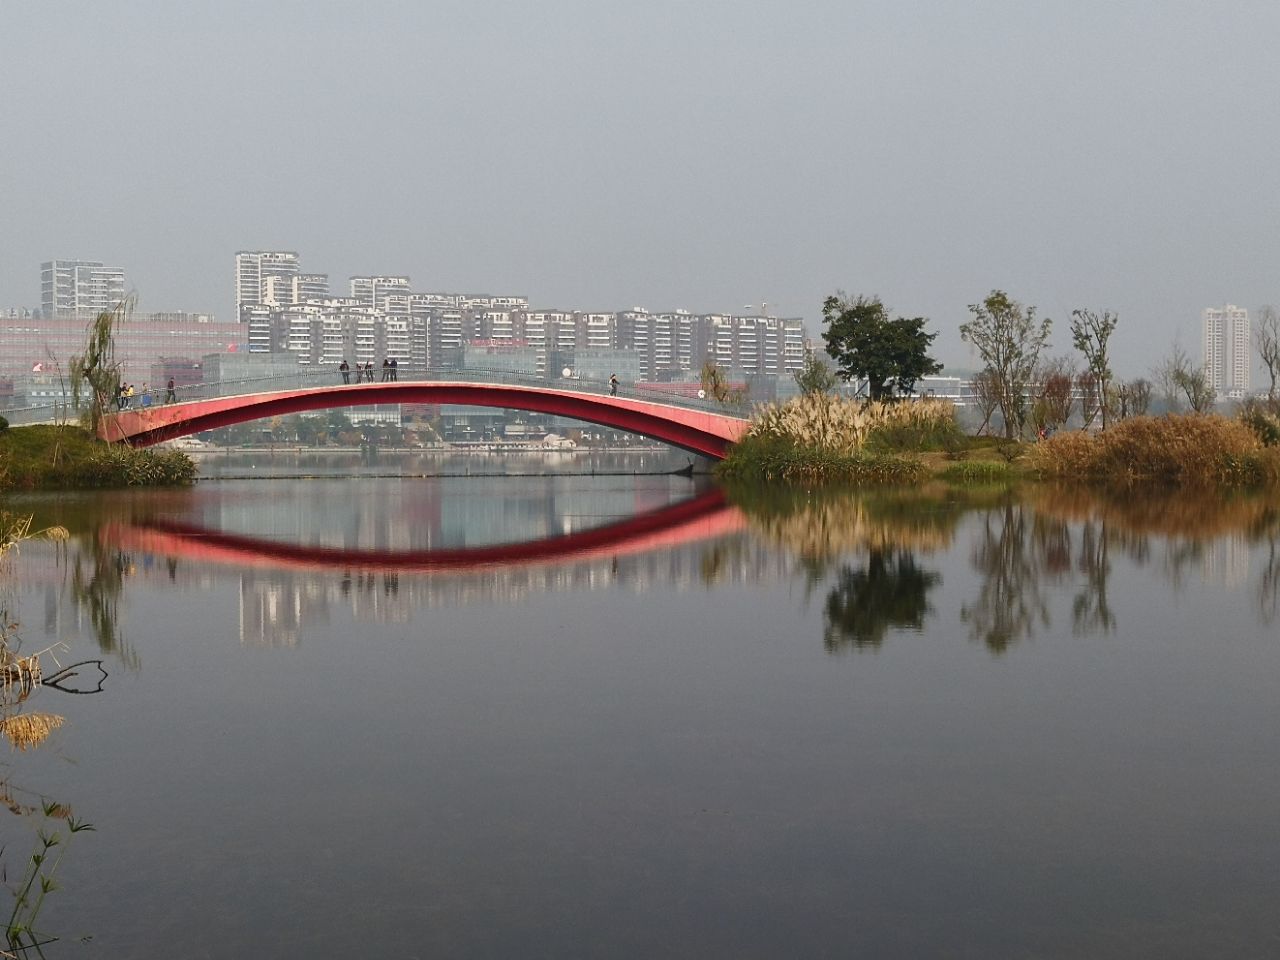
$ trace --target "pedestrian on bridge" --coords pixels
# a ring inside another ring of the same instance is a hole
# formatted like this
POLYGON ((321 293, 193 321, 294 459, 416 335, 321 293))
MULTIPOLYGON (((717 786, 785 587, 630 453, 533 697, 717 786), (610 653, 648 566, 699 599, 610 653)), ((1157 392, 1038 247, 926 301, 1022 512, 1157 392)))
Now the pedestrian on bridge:
POLYGON ((385 358, 382 364, 381 382, 388 382, 390 379, 390 363, 389 359, 385 358))
POLYGON ((338 368, 341 374, 343 384, 349 384, 350 369, 348 363, 344 358, 341 362, 339 368, 338 368))
POLYGON ((166 393, 164 401, 166 404, 176 402, 175 381, 173 377, 170 377, 167 382, 166 393))
POLYGON ((366 381, 370 383, 374 382, 372 365, 371 361, 367 361, 364 367, 364 377, 366 381))
POLYGON ((610 396, 616 396, 618 391, 619 381, 615 374, 611 374, 609 381, 610 391, 610 396))
POLYGON ((398 364, 397 359, 393 357, 390 360, 390 380, 393 382, 398 382, 398 364))

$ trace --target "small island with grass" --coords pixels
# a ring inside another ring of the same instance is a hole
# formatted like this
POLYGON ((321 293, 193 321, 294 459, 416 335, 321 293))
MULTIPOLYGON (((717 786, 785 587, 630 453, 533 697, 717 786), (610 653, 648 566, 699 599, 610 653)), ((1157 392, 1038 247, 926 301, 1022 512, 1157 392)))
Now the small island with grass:
POLYGON ((931 478, 962 484, 988 484, 1040 479, 1098 484, 1116 483, 1247 488, 1280 483, 1280 416, 1252 407, 1236 417, 1198 413, 1131 417, 1102 430, 1068 430, 1034 441, 965 435, 958 426, 950 401, 910 399, 881 403, 815 391, 758 409, 749 428, 716 471, 725 480, 804 484, 831 483, 912 485, 931 478))
POLYGON ((85 351, 70 358, 69 369, 72 397, 80 422, 12 427, 0 416, 0 490, 54 490, 140 486, 171 486, 193 484, 196 474, 195 462, 178 450, 135 449, 125 444, 112 444, 99 439, 99 427, 117 396, 121 381, 120 363, 115 357, 114 328, 133 306, 131 298, 118 304, 114 309, 101 311, 88 326, 85 351))
POLYGON ((123 444, 111 444, 100 440, 82 426, 64 425, 38 425, 0 429, 0 490, 33 491, 123 487, 188 485, 195 481, 196 467, 190 457, 178 450, 130 447, 123 444))

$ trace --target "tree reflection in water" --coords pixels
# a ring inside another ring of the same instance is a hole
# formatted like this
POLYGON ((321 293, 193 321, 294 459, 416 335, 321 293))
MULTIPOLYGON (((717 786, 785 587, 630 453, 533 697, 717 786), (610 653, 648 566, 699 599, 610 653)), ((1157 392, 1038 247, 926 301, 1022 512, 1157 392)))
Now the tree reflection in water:
POLYGON ((1256 591, 1260 615, 1268 624, 1280 616, 1280 511, 1264 496, 1220 497, 1208 493, 1112 492, 1033 484, 1020 491, 933 489, 914 491, 729 489, 729 499, 742 509, 756 533, 792 553, 806 585, 806 599, 824 588, 824 645, 828 651, 878 649, 891 628, 920 629, 934 611, 927 598, 942 576, 922 565, 918 557, 950 548, 962 517, 978 513, 969 562, 980 577, 976 595, 959 610, 971 638, 998 655, 1037 632, 1052 629, 1051 598, 1068 584, 1072 634, 1079 636, 1110 634, 1119 626, 1110 591, 1114 560, 1120 556, 1139 569, 1155 564, 1177 592, 1209 563, 1214 551, 1230 550, 1232 542, 1267 548, 1259 553, 1263 568, 1256 591))
POLYGON ((983 643, 995 653, 1002 653, 1019 640, 1029 635, 1037 622, 1046 629, 1051 622, 1042 586, 1049 572, 1046 552, 1069 550, 1069 542, 1064 545, 1058 530, 1050 536, 1029 537, 1030 512, 1023 504, 1010 501, 984 515, 978 542, 973 550, 972 563, 982 578, 977 599, 961 607, 961 619, 970 624, 971 637, 983 643))
POLYGON ((827 489, 821 492, 739 486, 728 491, 730 501, 742 509, 756 533, 793 553, 806 585, 806 599, 833 579, 822 606, 824 619, 823 642, 827 652, 874 650, 882 645, 890 629, 921 630, 933 610, 927 594, 943 581, 939 572, 922 567, 916 556, 948 547, 953 539, 957 522, 971 506, 966 498, 949 491, 923 495, 917 492, 827 489), (852 562, 852 554, 865 555, 865 561, 852 562))
POLYGON ((119 604, 126 577, 132 569, 132 561, 129 555, 103 542, 99 529, 94 529, 87 536, 81 537, 81 548, 71 565, 71 596, 87 615, 100 650, 104 653, 115 654, 128 666, 137 667, 137 657, 119 632, 119 604))
POLYGON ((836 576, 836 584, 828 593, 824 606, 824 646, 828 652, 835 653, 850 649, 879 648, 889 627, 920 630, 932 609, 927 599, 927 593, 941 581, 940 574, 919 568, 913 555, 905 550, 874 549, 870 552, 865 568, 858 569, 843 564, 836 576))

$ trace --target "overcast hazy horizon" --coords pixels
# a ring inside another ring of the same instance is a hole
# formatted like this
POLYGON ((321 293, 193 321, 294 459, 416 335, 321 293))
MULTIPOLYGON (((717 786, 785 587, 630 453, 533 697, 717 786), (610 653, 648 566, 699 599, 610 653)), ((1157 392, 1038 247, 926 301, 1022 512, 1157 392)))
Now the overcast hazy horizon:
POLYGON ((232 318, 233 254, 240 249, 296 249, 306 271, 327 272, 339 293, 351 273, 409 274, 416 289, 517 293, 544 307, 738 312, 766 301, 779 316, 801 316, 816 335, 823 298, 837 290, 879 295, 900 313, 929 316, 939 358, 952 367, 976 365, 956 331, 971 304, 997 286, 1055 320, 1054 351, 1068 352, 1067 322, 1072 307, 1118 310, 1114 368, 1121 377, 1144 374, 1176 339, 1198 357, 1200 309, 1229 302, 1249 308, 1280 300, 1276 100, 1280 5, 1263 2, 1125 4, 1114 0, 934 2, 585 2, 263 2, 95 4, 10 4, 1 17, 0 306, 39 306, 39 263, 52 258, 93 258, 124 269, 145 310, 186 309, 232 318))

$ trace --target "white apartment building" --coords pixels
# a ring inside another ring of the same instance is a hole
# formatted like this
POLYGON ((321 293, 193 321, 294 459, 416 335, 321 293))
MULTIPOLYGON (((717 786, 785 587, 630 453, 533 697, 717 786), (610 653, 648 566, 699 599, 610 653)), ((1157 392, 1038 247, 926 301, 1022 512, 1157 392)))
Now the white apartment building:
POLYGON ((123 269, 116 267, 108 267, 99 261, 69 260, 51 260, 41 264, 41 316, 47 319, 75 319, 115 308, 125 297, 125 283, 123 269))
POLYGON ((406 276, 350 276, 350 297, 369 307, 384 309, 384 299, 390 295, 408 296, 412 292, 410 278, 406 276))
POLYGON ((240 317, 242 307, 248 305, 292 303, 293 280, 299 273, 298 253, 290 251, 240 251, 235 254, 236 274, 236 318, 240 317))
POLYGON ((1246 395, 1251 383, 1252 351, 1250 318, 1247 309, 1228 304, 1222 307, 1210 307, 1202 311, 1204 355, 1204 370, 1210 386, 1220 395, 1237 399, 1246 395))

